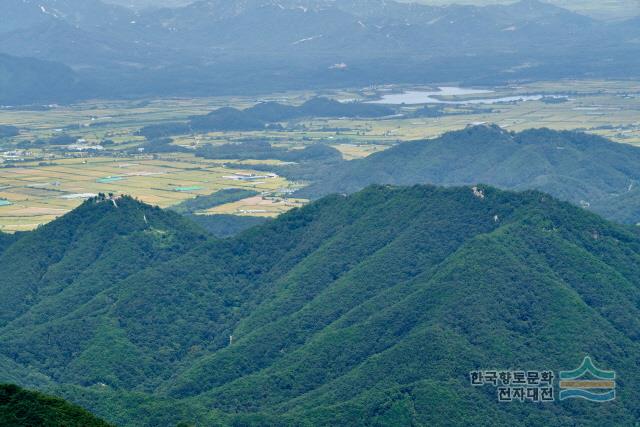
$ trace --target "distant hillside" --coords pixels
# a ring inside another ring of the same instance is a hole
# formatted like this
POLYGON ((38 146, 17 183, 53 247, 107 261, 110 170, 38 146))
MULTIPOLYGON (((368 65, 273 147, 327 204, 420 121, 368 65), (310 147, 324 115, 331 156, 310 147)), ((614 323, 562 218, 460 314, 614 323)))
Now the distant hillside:
POLYGON ((251 116, 240 110, 229 107, 223 107, 204 116, 197 116, 192 118, 190 122, 190 127, 195 130, 200 132, 223 131, 248 131, 265 130, 266 123, 257 118, 251 116))
MULTIPOLYGON (((372 118, 388 116, 394 114, 394 110, 386 106, 354 102, 341 102, 325 98, 314 98, 299 106, 293 106, 272 102, 261 103, 244 110, 226 107, 218 109, 204 116, 193 116, 190 121, 190 128, 199 131, 231 131, 242 130, 246 131, 261 130, 278 123, 308 117, 338 118, 343 117, 358 118, 372 118)), ((176 131, 184 131, 183 127, 169 124, 170 125, 153 125, 141 130, 142 135, 151 131, 168 133, 172 129, 176 131)))
MULTIPOLYGON (((287 162, 297 162, 306 168, 310 167, 308 162, 323 161, 333 163, 342 161, 342 156, 339 151, 334 148, 327 145, 319 144, 314 144, 302 149, 289 150, 285 148, 273 147, 270 143, 260 140, 251 140, 238 143, 233 143, 216 146, 208 144, 200 147, 195 152, 196 156, 212 159, 239 159, 243 160, 250 159, 262 160, 273 159, 281 160, 287 162)), ((267 165, 265 168, 270 169, 267 165)))
POLYGON ((640 415, 640 375, 635 364, 640 356, 640 233, 538 192, 510 193, 483 186, 455 188, 374 186, 349 196, 330 196, 227 240, 200 241, 178 217, 125 198, 117 207, 111 202, 89 201, 74 212, 22 237, 0 256, 0 270, 11 272, 0 279, 3 323, 0 329, 0 355, 45 374, 58 384, 54 391, 121 426, 175 425, 181 422, 199 425, 518 425, 619 425, 633 425, 640 415), (475 369, 567 370, 576 368, 587 354, 602 368, 617 372, 616 403, 566 402, 546 405, 497 403, 496 389, 471 387, 468 373, 475 369))
POLYGON ((68 403, 61 399, 35 392, 22 389, 14 385, 0 385, 0 425, 8 427, 106 427, 110 425, 77 406, 68 403))
POLYGON ((342 117, 357 118, 374 118, 392 115, 396 112, 393 109, 387 106, 357 102, 341 102, 327 98, 318 97, 309 100, 297 107, 284 105, 274 102, 267 102, 258 104, 244 111, 255 117, 268 122, 278 122, 307 117, 315 117, 338 118, 342 117))
MULTIPOLYGON (((446 134, 440 138, 404 143, 386 151, 375 154, 365 159, 342 163, 329 173, 318 175, 317 182, 299 192, 302 196, 317 197, 325 194, 354 192, 373 183, 404 185, 424 183, 439 185, 468 185, 480 182, 512 190, 537 189, 582 206, 589 207, 611 219, 629 223, 640 223, 640 171, 637 167, 640 161, 640 149, 628 145, 616 143, 600 137, 577 132, 561 132, 543 129, 512 133, 493 126, 480 126, 446 134)), ((287 173, 284 168, 279 173, 287 173)))
POLYGON ((122 6, 135 8, 139 9, 151 7, 175 7, 184 6, 194 2, 194 0, 106 0, 105 3, 110 3, 117 4, 122 6))
MULTIPOLYGON (((547 2, 580 13, 586 14, 600 20, 613 19, 622 19, 629 18, 640 15, 640 5, 634 0, 610 0, 606 1, 596 0, 544 0, 547 2)), ((497 4, 506 4, 513 3, 515 0, 403 0, 401 1, 411 3, 413 2, 428 5, 438 5, 436 6, 451 4, 470 4, 482 6, 497 4)))
POLYGON ((78 76, 70 69, 62 64, 32 59, 26 59, 0 54, 0 105, 18 105, 36 103, 68 102, 82 97, 84 88, 78 76))

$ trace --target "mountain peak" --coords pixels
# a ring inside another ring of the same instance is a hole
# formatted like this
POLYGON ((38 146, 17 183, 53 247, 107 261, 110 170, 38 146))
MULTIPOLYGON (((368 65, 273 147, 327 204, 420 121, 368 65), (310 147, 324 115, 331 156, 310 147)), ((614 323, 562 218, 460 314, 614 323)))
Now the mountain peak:
POLYGON ((0 264, 5 263, 8 267, 3 270, 4 279, 14 284, 10 293, 6 294, 0 304, 0 325, 18 314, 24 313, 34 301, 38 301, 42 294, 64 294, 68 298, 78 298, 77 292, 84 293, 83 299, 91 295, 91 289, 98 293, 104 286, 121 279, 141 267, 176 256, 206 239, 204 231, 194 224, 178 214, 145 204, 129 196, 111 196, 101 195, 88 200, 65 215, 21 237, 0 253, 0 264))

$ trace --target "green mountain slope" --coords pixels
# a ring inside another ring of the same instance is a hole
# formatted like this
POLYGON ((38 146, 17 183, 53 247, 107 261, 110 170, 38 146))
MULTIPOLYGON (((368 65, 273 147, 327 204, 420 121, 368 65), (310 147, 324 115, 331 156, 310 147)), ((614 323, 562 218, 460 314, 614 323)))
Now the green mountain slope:
POLYGON ((634 224, 640 222, 640 186, 640 171, 636 166, 640 160, 640 150, 635 147, 610 141, 600 137, 577 132, 561 132, 543 129, 511 133, 494 126, 476 126, 461 131, 448 133, 437 139, 410 142, 373 155, 365 159, 347 162, 329 173, 319 173, 317 182, 301 192, 303 196, 317 197, 336 192, 353 192, 372 184, 411 185, 421 183, 441 185, 471 185, 480 182, 512 190, 536 189, 573 203, 587 206, 613 220, 634 224))
MULTIPOLYGON (((562 425, 633 425, 640 416, 640 376, 636 369, 640 354, 640 233, 634 228, 612 224, 586 211, 537 192, 511 193, 487 187, 459 188, 373 186, 350 196, 329 196, 227 240, 206 240, 175 255, 134 267, 125 277, 95 285, 98 276, 81 276, 68 267, 50 277, 63 288, 81 286, 100 289, 85 298, 61 300, 46 281, 35 302, 12 297, 14 306, 23 308, 0 328, 0 356, 52 378, 51 390, 119 425, 172 425, 182 421, 206 425, 562 425), (476 369, 573 370, 586 355, 618 375, 616 402, 604 404, 571 401, 542 404, 499 404, 493 388, 475 388, 469 384, 469 372, 476 369)), ((131 201, 130 209, 93 201, 46 227, 62 231, 69 224, 123 222, 121 212, 137 225, 140 212, 154 212, 166 233, 172 233, 171 215, 131 201)), ((77 226, 61 252, 81 266, 83 257, 71 248, 94 234, 92 228, 77 226)), ((26 240, 42 243, 43 228, 18 240, 0 258, 0 268, 6 268, 26 240)), ((100 259, 108 265, 125 262, 108 249, 100 259)), ((10 285, 2 280, 1 293, 11 294, 10 285)))
POLYGON ((95 417, 81 408, 70 404, 61 399, 30 391, 25 390, 13 385, 0 385, 0 425, 11 427, 59 427, 71 427, 75 426, 82 427, 109 427, 107 423, 95 417))
MULTIPOLYGON (((204 239, 204 232, 177 214, 150 207, 127 197, 114 200, 91 200, 61 219, 25 235, 1 254, 3 297, 0 302, 1 310, 0 323, 6 326, 13 340, 3 348, 3 354, 48 376, 57 377, 61 366, 68 367, 64 374, 90 378, 96 369, 127 369, 113 365, 105 367, 109 360, 100 349, 100 345, 126 350, 126 340, 117 348, 118 334, 99 318, 99 311, 93 311, 91 304, 100 301, 108 305, 103 293, 140 269, 163 262, 191 249, 204 239), (86 350, 81 354, 72 355, 81 359, 94 356, 103 363, 85 371, 78 371, 67 365, 71 355, 67 352, 76 345, 86 350), (94 329, 104 331, 110 342, 93 336, 94 329)), ((125 374, 134 377, 138 368, 125 374)))

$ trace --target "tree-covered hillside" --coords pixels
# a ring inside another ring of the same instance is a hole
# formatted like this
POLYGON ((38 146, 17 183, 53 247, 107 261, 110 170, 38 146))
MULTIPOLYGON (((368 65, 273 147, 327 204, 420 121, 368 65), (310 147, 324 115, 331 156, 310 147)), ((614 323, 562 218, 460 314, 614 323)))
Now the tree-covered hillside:
MULTIPOLYGON (((280 122, 298 119, 305 117, 317 117, 330 118, 349 117, 354 118, 358 117, 375 118, 391 115, 395 112, 391 107, 357 102, 341 102, 326 98, 314 98, 298 106, 285 105, 275 102, 264 102, 243 110, 227 107, 219 108, 206 115, 193 116, 189 123, 191 129, 202 131, 225 131, 242 130, 246 131, 261 130, 280 122)), ((144 133, 164 131, 165 136, 169 130, 166 125, 151 125, 140 132, 144 133)), ((174 126, 173 129, 178 133, 184 133, 184 126, 174 126)))
POLYGON ((0 256, 0 269, 11 271, 11 282, 0 278, 4 314, 0 335, 0 356, 51 379, 48 389, 119 425, 173 425, 184 422, 200 425, 418 425, 586 425, 633 425, 640 416, 638 362, 640 355, 640 234, 637 229, 607 222, 596 215, 538 192, 510 193, 483 186, 455 188, 374 186, 349 196, 329 196, 230 239, 201 241, 180 218, 125 198, 118 208, 108 201, 90 201, 67 216, 22 237, 0 256), (469 372, 477 369, 572 370, 588 355, 603 369, 617 371, 617 399, 606 405, 574 400, 544 404, 497 402, 496 389, 470 386, 469 372), (104 242, 97 257, 84 242, 104 242), (50 245, 54 256, 41 258, 50 245))
POLYGON ((19 235, 16 242, 0 253, 2 268, 2 284, 12 284, 3 290, 3 297, 0 301, 0 326, 27 311, 33 316, 42 301, 47 307, 42 315, 54 304, 58 309, 86 301, 101 291, 103 286, 109 286, 146 266, 165 261, 193 247, 200 239, 204 239, 204 231, 177 214, 144 205, 128 197, 110 199, 103 196, 91 200, 64 217, 33 232, 19 235))
MULTIPOLYGON (((414 185, 419 183, 441 185, 472 185, 479 182, 511 190, 535 189, 593 210, 613 220, 633 224, 640 223, 640 153, 637 147, 616 143, 601 137, 578 132, 541 129, 512 133, 495 126, 482 125, 448 133, 439 138, 405 143, 363 159, 336 165, 337 171, 317 171, 317 182, 299 192, 303 196, 316 197, 332 193, 349 193, 373 184, 414 185)), ((286 168, 280 168, 279 173, 288 174, 286 168)))
POLYGON ((61 399, 36 392, 28 391, 14 385, 6 385, 0 384, 0 425, 7 427, 108 427, 109 424, 97 418, 79 407, 68 403, 61 399))

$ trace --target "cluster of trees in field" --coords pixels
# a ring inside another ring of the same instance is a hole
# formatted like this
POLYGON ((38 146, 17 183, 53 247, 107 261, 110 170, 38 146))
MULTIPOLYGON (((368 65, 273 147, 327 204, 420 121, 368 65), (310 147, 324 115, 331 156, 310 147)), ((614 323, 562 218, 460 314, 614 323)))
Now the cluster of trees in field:
POLYGON ((62 133, 63 134, 56 135, 49 138, 38 138, 34 140, 25 140, 18 143, 16 147, 25 149, 34 147, 61 146, 66 146, 71 145, 77 143, 80 137, 62 133))
POLYGON ((455 188, 374 186, 348 196, 332 195, 228 239, 218 240, 176 213, 153 208, 129 198, 91 199, 74 211, 3 246, 0 261, 3 277, 0 304, 0 380, 21 371, 20 379, 44 386, 118 425, 172 425, 182 422, 209 425, 350 425, 362 422, 387 425, 507 422, 514 419, 558 425, 568 419, 580 424, 632 424, 640 415, 640 404, 636 398, 640 376, 633 361, 640 356, 640 313, 637 302, 640 285, 640 231, 607 222, 600 217, 539 192, 511 193, 484 186, 455 188), (587 353, 604 369, 615 370, 620 378, 616 405, 598 405, 585 412, 577 405, 498 404, 495 389, 470 387, 468 373, 477 368, 574 369, 587 353), (626 357, 610 350, 624 348, 626 357))
POLYGON ((175 122, 171 122, 167 123, 148 125, 139 130, 136 134, 143 136, 148 140, 154 140, 163 138, 174 135, 187 134, 191 132, 191 129, 189 125, 185 123, 175 122))

